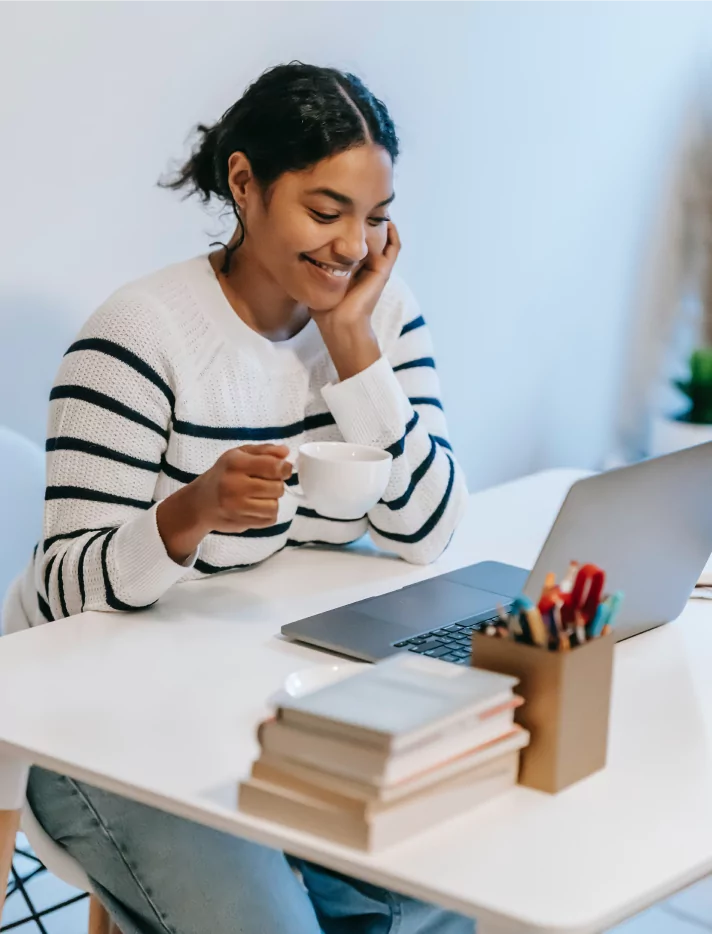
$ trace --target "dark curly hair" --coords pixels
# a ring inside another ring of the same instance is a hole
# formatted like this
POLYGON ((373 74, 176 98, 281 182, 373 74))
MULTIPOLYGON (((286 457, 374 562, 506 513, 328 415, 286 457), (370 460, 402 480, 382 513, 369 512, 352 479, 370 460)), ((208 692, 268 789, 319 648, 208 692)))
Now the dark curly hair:
POLYGON ((191 156, 174 177, 160 183, 164 187, 198 195, 206 205, 212 198, 225 203, 234 211, 240 231, 237 242, 225 251, 222 273, 228 273, 232 254, 244 242, 245 229, 228 183, 228 161, 231 154, 241 150, 249 159, 255 178, 264 191, 285 172, 305 170, 325 158, 366 143, 374 143, 385 148, 395 163, 400 149, 393 122, 384 103, 375 97, 355 75, 330 68, 293 62, 272 67, 261 75, 213 126, 198 125, 200 139, 191 156))

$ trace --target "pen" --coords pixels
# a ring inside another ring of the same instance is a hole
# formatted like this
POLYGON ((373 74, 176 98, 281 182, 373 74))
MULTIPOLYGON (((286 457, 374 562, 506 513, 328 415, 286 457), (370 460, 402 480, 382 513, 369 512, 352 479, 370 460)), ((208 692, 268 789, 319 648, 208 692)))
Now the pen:
POLYGON ((575 580, 579 566, 576 561, 571 561, 566 574, 559 587, 560 593, 565 594, 570 593, 573 589, 575 580))
POLYGON ((575 615, 575 632, 578 645, 582 645, 585 643, 586 639, 585 618, 580 610, 576 610, 575 615))
POLYGON ((596 638, 602 632, 607 620, 609 612, 609 597, 599 605, 593 620, 587 626, 587 633, 590 639, 596 638))
POLYGON ((618 591, 609 597, 607 601, 609 604, 608 614, 606 619, 604 629, 608 626, 608 632, 614 626, 616 618, 620 610, 624 597, 623 591, 618 591))
POLYGON ((527 622, 532 642, 537 645, 542 646, 546 646, 548 642, 548 637, 545 625, 538 607, 532 606, 533 607, 523 610, 527 622))

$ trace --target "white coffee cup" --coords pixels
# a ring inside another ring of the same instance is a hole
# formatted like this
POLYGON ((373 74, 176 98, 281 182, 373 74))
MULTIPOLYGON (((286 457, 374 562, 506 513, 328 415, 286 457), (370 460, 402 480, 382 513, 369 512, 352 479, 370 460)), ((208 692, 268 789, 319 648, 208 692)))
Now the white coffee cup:
POLYGON ((389 452, 372 447, 341 442, 312 442, 300 446, 296 466, 299 477, 299 488, 287 487, 287 492, 301 500, 307 500, 310 506, 323 516, 336 519, 351 520, 363 517, 381 498, 387 487, 391 473, 392 456, 389 452))

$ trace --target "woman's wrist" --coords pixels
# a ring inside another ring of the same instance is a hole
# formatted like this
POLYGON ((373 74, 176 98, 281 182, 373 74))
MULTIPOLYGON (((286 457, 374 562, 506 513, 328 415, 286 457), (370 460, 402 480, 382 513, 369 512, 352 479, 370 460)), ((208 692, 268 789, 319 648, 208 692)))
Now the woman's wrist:
POLYGON ((381 350, 370 320, 352 325, 346 325, 335 322, 325 322, 320 325, 322 336, 338 374, 340 380, 344 381, 367 369, 381 357, 381 350))
POLYGON ((199 502, 199 491, 195 485, 198 481, 194 481, 169 496, 158 505, 156 515, 158 530, 169 557, 178 564, 183 564, 196 550, 210 530, 202 517, 199 502))

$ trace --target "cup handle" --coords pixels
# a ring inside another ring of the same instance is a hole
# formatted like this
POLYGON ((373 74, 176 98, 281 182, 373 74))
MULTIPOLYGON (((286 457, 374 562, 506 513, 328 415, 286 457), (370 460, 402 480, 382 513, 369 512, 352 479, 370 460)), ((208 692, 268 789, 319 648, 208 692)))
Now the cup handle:
MULTIPOLYGON (((308 499, 298 484, 293 486, 285 485, 285 493, 289 494, 299 501, 304 503, 308 499)), ((292 464, 292 477, 297 471, 297 464, 296 462, 292 464)))

